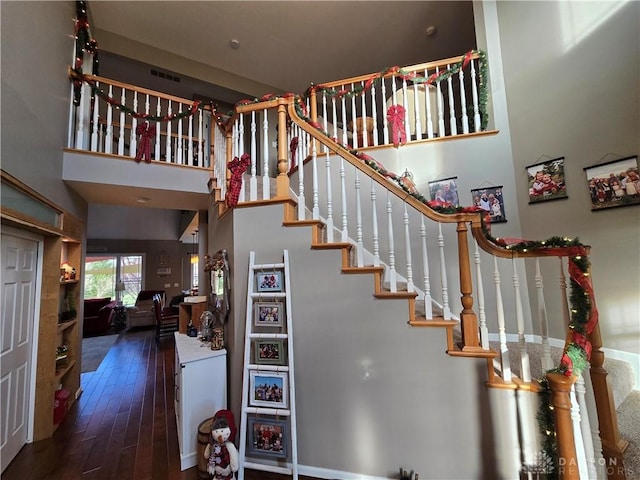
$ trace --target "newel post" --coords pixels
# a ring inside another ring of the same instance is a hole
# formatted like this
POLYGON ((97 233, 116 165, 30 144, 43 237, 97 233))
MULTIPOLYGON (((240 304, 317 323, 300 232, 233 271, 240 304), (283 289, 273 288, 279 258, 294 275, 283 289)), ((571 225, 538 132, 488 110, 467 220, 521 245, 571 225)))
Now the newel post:
POLYGON ((620 437, 618 426, 617 415, 611 387, 606 370, 603 368, 604 354, 601 350, 602 342, 599 325, 597 323, 588 338, 592 346, 590 375, 595 399, 599 428, 603 449, 603 456, 606 462, 606 470, 609 480, 621 480, 626 478, 625 469, 623 463, 623 455, 629 443, 620 437))
POLYGON ((477 316, 473 310, 472 283, 471 269, 470 266, 467 227, 466 222, 460 221, 457 226, 458 242, 459 272, 460 276, 461 301, 463 309, 461 313, 461 328, 463 345, 462 350, 467 351, 482 350, 479 343, 478 327, 477 316))
POLYGON ((289 178, 287 172, 288 168, 287 131, 287 106, 288 100, 279 97, 278 102, 278 144, 277 159, 278 174, 276 180, 276 197, 282 198, 284 197, 289 198, 289 178))
POLYGON ((551 391, 551 402, 553 410, 556 434, 556 440, 558 452, 558 477, 562 480, 580 480, 575 444, 571 414, 570 392, 575 379, 574 377, 569 377, 561 373, 547 373, 547 377, 551 391))

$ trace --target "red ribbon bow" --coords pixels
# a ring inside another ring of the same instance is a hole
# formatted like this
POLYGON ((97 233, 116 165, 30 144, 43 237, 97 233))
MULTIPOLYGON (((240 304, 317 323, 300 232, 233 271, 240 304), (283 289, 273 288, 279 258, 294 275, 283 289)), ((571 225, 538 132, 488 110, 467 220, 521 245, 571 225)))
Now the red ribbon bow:
POLYGON ((151 140, 155 135, 155 127, 146 122, 138 124, 136 128, 136 133, 138 137, 138 143, 135 160, 139 163, 143 158, 147 164, 151 162, 151 140))
POLYGON ((250 158, 249 154, 245 153, 240 157, 242 158, 235 157, 232 161, 228 163, 228 168, 231 172, 231 177, 229 183, 229 189, 226 195, 226 202, 228 207, 232 208, 236 206, 238 202, 240 191, 242 187, 242 177, 250 163, 250 158))
POLYGON ((405 108, 401 105, 392 105, 387 112, 387 118, 392 130, 392 137, 393 145, 397 148, 401 144, 406 144, 405 115, 405 108))

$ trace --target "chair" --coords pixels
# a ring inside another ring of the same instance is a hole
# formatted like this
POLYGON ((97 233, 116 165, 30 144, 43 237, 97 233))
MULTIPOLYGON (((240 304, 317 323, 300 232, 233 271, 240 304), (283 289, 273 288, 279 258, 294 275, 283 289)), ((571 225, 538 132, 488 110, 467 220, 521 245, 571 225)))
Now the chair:
POLYGON ((179 321, 179 313, 177 308, 173 307, 168 307, 164 308, 162 305, 162 298, 159 294, 153 295, 153 302, 156 324, 156 344, 159 344, 160 339, 162 336, 174 334, 173 332, 178 331, 179 321))
POLYGON ((164 290, 141 290, 138 295, 134 306, 127 307, 127 329, 134 327, 138 327, 151 326, 155 325, 155 315, 154 311, 153 298, 156 294, 161 295, 162 306, 164 306, 165 292, 164 290))

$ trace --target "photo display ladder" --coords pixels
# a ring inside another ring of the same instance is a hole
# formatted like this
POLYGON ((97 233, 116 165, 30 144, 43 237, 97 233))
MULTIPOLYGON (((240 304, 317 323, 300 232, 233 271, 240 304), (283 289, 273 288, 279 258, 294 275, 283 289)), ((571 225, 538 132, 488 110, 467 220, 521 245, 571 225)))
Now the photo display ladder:
POLYGON ((255 264, 255 251, 250 251, 247 295, 242 399, 240 427, 238 480, 244 480, 244 468, 290 475, 294 480, 298 480, 294 365, 291 299, 288 250, 283 250, 283 263, 255 264))

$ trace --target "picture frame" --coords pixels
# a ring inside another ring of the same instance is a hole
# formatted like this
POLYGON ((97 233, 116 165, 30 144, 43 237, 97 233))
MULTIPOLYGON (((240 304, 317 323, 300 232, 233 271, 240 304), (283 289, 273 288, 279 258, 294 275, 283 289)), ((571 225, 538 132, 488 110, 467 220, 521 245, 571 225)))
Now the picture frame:
POLYGON ((259 339, 254 341, 254 360, 256 364, 261 365, 265 364, 268 365, 285 365, 286 351, 284 347, 284 343, 282 339, 259 339))
POLYGON ((255 302, 254 307, 254 326, 275 327, 283 327, 284 310, 284 306, 283 302, 255 302))
POLYGON ((250 373, 250 395, 249 404, 252 406, 263 406, 273 408, 281 408, 286 409, 288 405, 288 374, 285 372, 266 372, 252 370, 250 373))
POLYGON ((502 223, 507 221, 505 210, 502 186, 490 186, 492 187, 477 188, 471 190, 472 201, 474 205, 483 209, 488 213, 491 223, 502 223))
POLYGON ((640 178, 638 160, 638 156, 636 155, 584 168, 591 199, 591 211, 640 204, 640 178))
POLYGON ((258 292, 282 292, 282 271, 264 271, 256 273, 256 288, 258 292))
POLYGON ((459 199, 456 181, 458 177, 452 177, 444 179, 428 182, 428 186, 430 194, 431 201, 446 206, 459 206, 459 199))
POLYGON ((289 440, 288 437, 289 428, 286 420, 274 420, 261 417, 248 417, 248 433, 247 437, 248 445, 247 451, 249 455, 261 455, 279 458, 287 458, 287 453, 289 440))
POLYGON ((532 204, 546 201, 563 199, 568 198, 564 175, 564 157, 558 157, 528 166, 526 168, 528 179, 529 204, 532 204))

